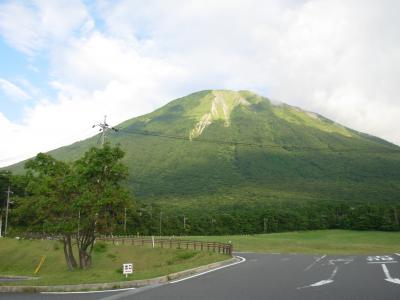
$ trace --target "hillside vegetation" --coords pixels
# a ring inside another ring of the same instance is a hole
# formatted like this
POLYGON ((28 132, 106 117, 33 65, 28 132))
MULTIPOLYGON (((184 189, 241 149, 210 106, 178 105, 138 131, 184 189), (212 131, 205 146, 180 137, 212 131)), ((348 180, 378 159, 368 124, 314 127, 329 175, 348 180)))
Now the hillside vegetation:
MULTIPOLYGON (((176 234, 182 233, 203 234, 247 233, 308 229, 337 228, 399 230, 400 200, 400 148, 384 140, 352 130, 316 114, 285 104, 277 103, 248 91, 215 91, 209 90, 195 93, 173 101, 152 113, 126 121, 118 126, 119 132, 109 132, 108 139, 111 143, 119 143, 126 154, 124 160, 131 172, 127 184, 143 207, 141 215, 146 216, 146 220, 136 220, 132 212, 131 219, 132 230, 147 233, 157 232, 158 215, 162 209, 165 233, 176 234), (183 228, 183 215, 188 217, 187 227, 183 228)), ((96 144, 98 137, 94 137, 51 152, 57 159, 74 160, 90 147, 96 144)), ((13 170, 22 170, 20 165, 13 170)))

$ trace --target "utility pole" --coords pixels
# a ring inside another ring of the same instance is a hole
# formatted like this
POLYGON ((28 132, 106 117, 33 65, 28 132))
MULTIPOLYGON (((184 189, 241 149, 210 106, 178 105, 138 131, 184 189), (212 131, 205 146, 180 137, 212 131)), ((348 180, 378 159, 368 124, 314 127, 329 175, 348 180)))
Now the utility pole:
POLYGON ((106 139, 106 134, 109 129, 114 130, 112 131, 118 132, 118 129, 111 127, 107 124, 106 119, 107 116, 105 114, 104 119, 104 120, 102 123, 100 122, 93 125, 92 128, 96 127, 100 127, 99 131, 101 132, 101 137, 100 135, 101 141, 101 145, 104 146, 106 139))
POLYGON ((185 215, 184 214, 183 219, 184 230, 186 230, 186 221, 187 219, 185 215))
POLYGON ((7 234, 8 220, 8 215, 10 200, 10 194, 14 193, 10 190, 10 184, 8 187, 8 190, 6 191, 7 195, 6 212, 5 221, 5 225, 4 236, 8 235, 7 234))
POLYGON ((78 238, 79 240, 80 232, 80 227, 81 213, 81 209, 79 209, 78 212, 78 231, 77 236, 78 234, 78 238))
POLYGON ((127 218, 127 208, 125 208, 124 211, 124 232, 126 236, 126 232, 127 218))
POLYGON ((266 232, 267 228, 267 218, 264 218, 264 234, 266 232))
POLYGON ((162 211, 160 211, 159 226, 159 234, 161 238, 162 232, 162 213, 163 215, 162 211))

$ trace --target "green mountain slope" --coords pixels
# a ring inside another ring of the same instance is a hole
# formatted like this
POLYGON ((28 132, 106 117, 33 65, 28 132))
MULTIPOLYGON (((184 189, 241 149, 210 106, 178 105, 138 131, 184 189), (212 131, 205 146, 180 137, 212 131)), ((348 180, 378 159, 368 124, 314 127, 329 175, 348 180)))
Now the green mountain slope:
MULTIPOLYGON (((204 215, 216 215, 234 210, 239 213, 244 210, 259 212, 287 204, 295 210, 306 203, 336 202, 345 203, 400 203, 400 148, 384 140, 346 128, 317 114, 284 104, 275 104, 268 99, 247 91, 209 91, 198 92, 176 100, 149 114, 126 121, 118 126, 119 132, 109 132, 107 139, 112 143, 119 143, 126 152, 125 161, 130 169, 131 177, 128 183, 139 200, 158 203, 166 210, 178 214, 190 210, 195 217, 199 211, 204 215)), ((98 136, 51 152, 56 158, 70 160, 77 158, 89 147, 96 145, 98 136)))

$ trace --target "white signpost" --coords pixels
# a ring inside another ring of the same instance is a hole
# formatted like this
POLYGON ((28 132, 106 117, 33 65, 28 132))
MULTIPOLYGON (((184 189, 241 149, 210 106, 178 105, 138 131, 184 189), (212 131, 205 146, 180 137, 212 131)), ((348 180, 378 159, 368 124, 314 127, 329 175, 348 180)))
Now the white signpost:
POLYGON ((126 277, 127 279, 128 275, 128 274, 132 274, 133 272, 133 264, 131 263, 125 263, 127 264, 123 264, 123 273, 126 277))

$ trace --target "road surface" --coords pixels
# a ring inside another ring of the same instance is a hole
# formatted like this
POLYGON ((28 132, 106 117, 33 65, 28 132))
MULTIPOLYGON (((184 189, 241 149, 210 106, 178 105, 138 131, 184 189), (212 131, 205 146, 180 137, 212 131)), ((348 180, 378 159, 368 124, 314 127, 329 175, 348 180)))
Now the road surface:
POLYGON ((31 299, 101 299, 105 300, 130 299, 134 300, 179 299, 283 299, 400 299, 400 253, 388 255, 354 256, 275 254, 236 253, 246 260, 241 263, 188 279, 161 285, 115 292, 71 294, 0 294, 0 299, 26 300, 31 299))

